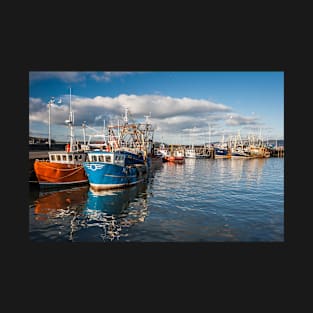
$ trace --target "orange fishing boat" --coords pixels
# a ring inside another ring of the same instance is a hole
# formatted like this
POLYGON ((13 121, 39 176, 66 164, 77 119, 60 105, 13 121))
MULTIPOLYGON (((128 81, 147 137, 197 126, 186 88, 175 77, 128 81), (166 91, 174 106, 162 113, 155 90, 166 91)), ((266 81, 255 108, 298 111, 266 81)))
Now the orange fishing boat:
POLYGON ((167 156, 165 157, 168 162, 182 162, 180 163, 184 162, 184 157, 180 156, 167 156))
POLYGON ((70 142, 65 147, 64 151, 48 151, 49 160, 34 160, 34 170, 40 187, 55 187, 80 184, 89 182, 82 164, 87 159, 87 154, 84 150, 79 150, 79 146, 76 142, 74 145, 74 137, 73 126, 74 116, 71 107, 71 93, 70 96, 70 110, 69 119, 65 121, 68 125, 70 130, 70 142))
POLYGON ((49 160, 34 160, 34 170, 40 187, 53 187, 76 184, 87 183, 88 179, 83 168, 82 164, 86 159, 86 152, 62 151, 57 151, 53 152, 48 152, 49 156, 49 160))
POLYGON ((165 156, 166 161, 171 162, 180 163, 184 163, 185 159, 185 158, 183 150, 179 149, 175 149, 174 152, 171 147, 171 152, 169 154, 165 156))

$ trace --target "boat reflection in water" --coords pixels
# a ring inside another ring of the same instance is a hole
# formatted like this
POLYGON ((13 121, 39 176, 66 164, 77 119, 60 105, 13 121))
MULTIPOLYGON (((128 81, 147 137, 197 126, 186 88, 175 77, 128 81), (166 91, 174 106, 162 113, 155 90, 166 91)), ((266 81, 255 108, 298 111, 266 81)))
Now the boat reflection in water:
MULTIPOLYGON (((139 183, 137 185, 121 189, 116 189, 100 191, 94 191, 89 188, 87 201, 83 213, 85 216, 83 221, 88 228, 97 226, 97 229, 94 234, 95 241, 99 241, 99 235, 103 241, 121 240, 127 240, 129 227, 139 222, 144 222, 148 212, 147 207, 147 196, 146 191, 147 187, 147 183, 139 183), (102 233, 98 233, 100 229, 102 233)), ((84 229, 79 225, 80 233, 84 232, 84 229)), ((90 240, 90 231, 88 231, 88 240, 90 240)), ((82 238, 85 236, 80 236, 78 237, 82 238)))
POLYGON ((56 191, 43 192, 39 192, 38 197, 34 202, 34 208, 35 220, 47 220, 50 218, 55 218, 62 217, 68 214, 77 214, 82 210, 83 206, 87 199, 87 192, 90 186, 82 186, 73 188, 60 190, 56 191))
POLYGON ((99 242, 117 240, 123 240, 127 241, 128 234, 131 226, 139 222, 143 222, 147 214, 147 183, 143 182, 133 186, 121 189, 117 189, 98 192, 92 191, 89 186, 70 188, 63 190, 33 193, 30 202, 29 234, 32 241, 43 242, 41 241, 66 242, 99 242))
POLYGON ((81 213, 87 200, 87 193, 90 186, 83 186, 81 187, 77 187, 51 191, 43 192, 32 189, 30 195, 29 214, 29 236, 30 240, 38 242, 59 242, 68 241, 71 235, 73 222, 81 213))

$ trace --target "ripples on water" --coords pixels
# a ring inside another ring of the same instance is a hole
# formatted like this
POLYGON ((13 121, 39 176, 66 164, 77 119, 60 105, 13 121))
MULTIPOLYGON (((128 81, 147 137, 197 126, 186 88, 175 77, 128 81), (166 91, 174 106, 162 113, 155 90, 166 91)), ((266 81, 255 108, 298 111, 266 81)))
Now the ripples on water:
POLYGON ((58 191, 42 192, 35 188, 30 188, 29 211, 29 232, 30 240, 37 242, 106 242, 111 241, 148 242, 184 242, 239 241, 249 242, 260 241, 284 241, 284 158, 269 158, 267 159, 218 159, 214 160, 200 159, 186 159, 184 164, 165 163, 151 173, 146 182, 129 188, 93 193, 88 186, 74 188, 58 191))

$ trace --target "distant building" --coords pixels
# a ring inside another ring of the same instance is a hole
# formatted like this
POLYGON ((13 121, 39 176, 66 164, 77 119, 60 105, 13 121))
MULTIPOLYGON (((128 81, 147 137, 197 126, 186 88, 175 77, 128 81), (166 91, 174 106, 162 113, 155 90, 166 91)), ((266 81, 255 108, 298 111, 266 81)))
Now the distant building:
MULTIPOLYGON (((29 136, 29 144, 47 144, 49 143, 49 139, 48 138, 44 138, 38 137, 29 136)), ((51 139, 51 144, 55 143, 55 140, 53 139, 51 139)))

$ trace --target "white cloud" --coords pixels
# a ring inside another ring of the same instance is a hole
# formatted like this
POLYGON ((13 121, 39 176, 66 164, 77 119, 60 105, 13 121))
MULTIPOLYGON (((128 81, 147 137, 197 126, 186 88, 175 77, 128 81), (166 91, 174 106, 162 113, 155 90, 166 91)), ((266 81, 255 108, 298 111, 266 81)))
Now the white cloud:
MULTIPOLYGON (((194 138, 202 142, 207 141, 210 125, 212 136, 221 134, 227 125, 233 128, 244 125, 253 127, 259 124, 257 116, 246 117, 233 112, 231 108, 225 105, 202 99, 194 99, 185 97, 181 98, 177 98, 159 95, 133 95, 121 94, 115 98, 99 96, 92 98, 85 98, 72 95, 72 107, 75 117, 75 125, 80 127, 85 120, 87 125, 93 127, 97 126, 102 127, 105 119, 105 125, 116 124, 118 119, 122 119, 125 107, 129 108, 129 120, 143 121, 145 116, 151 112, 151 121, 156 131, 155 138, 166 137, 170 135, 173 137, 178 136, 183 140, 192 133, 194 138)), ((45 124, 48 124, 48 104, 37 98, 29 98, 29 105, 30 110, 29 117, 30 122, 39 121, 45 124)), ((69 96, 65 94, 61 105, 56 103, 51 107, 51 123, 54 125, 60 125, 64 126, 69 113, 69 96)))
POLYGON ((123 76, 132 74, 132 72, 122 72, 115 71, 117 72, 95 72, 90 74, 90 77, 95 80, 98 81, 111 81, 112 79, 113 78, 118 77, 122 77, 123 76))
POLYGON ((242 116, 238 114, 232 113, 233 114, 229 114, 227 119, 226 120, 226 125, 229 126, 234 126, 251 125, 259 125, 259 123, 258 118, 254 116, 252 117, 242 116))

